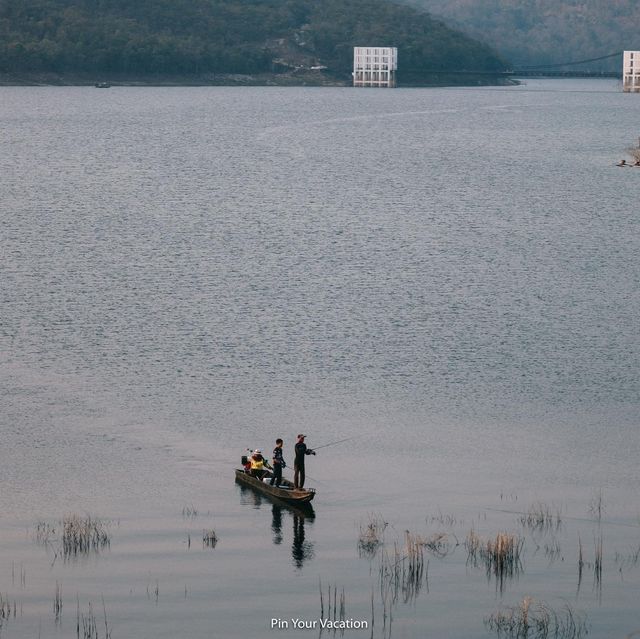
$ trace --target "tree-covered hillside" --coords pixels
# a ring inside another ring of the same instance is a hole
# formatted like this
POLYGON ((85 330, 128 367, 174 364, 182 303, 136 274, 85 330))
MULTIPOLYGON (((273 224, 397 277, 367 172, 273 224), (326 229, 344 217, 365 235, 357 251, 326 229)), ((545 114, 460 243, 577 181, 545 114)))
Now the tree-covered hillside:
POLYGON ((92 73, 104 78, 110 74, 172 75, 282 73, 301 66, 324 65, 332 77, 349 80, 352 62, 352 47, 358 45, 398 46, 401 75, 414 81, 428 80, 428 72, 448 70, 490 72, 503 70, 506 64, 490 47, 452 30, 422 11, 379 0, 0 0, 0 73, 50 72, 61 73, 92 73))
MULTIPOLYGON (((405 0, 410 4, 430 11, 474 36, 489 42, 517 66, 540 64, 549 64, 594 58, 626 49, 640 49, 640 2, 636 0, 520 0, 405 0)), ((621 58, 614 58, 596 63, 589 63, 585 68, 596 70, 621 70, 621 58)))

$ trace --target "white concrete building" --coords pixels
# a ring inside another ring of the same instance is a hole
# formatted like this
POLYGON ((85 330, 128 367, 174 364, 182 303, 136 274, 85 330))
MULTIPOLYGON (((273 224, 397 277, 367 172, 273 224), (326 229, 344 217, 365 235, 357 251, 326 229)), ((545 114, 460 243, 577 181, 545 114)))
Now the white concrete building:
POLYGON ((640 51, 624 51, 623 58, 623 92, 640 92, 640 51))
POLYGON ((353 87, 396 87, 397 56, 397 47, 354 47, 354 59, 353 82, 353 87))

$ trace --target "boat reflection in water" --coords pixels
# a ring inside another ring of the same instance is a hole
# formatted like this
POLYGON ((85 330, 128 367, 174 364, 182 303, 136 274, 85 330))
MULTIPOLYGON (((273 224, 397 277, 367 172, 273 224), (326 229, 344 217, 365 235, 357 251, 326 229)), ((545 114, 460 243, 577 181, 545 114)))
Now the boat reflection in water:
POLYGON ((315 513, 310 503, 301 507, 282 502, 277 503, 252 489, 239 484, 242 504, 251 506, 257 509, 271 505, 272 517, 271 529, 273 543, 278 546, 283 545, 288 536, 288 526, 287 519, 291 516, 293 527, 291 546, 291 552, 293 563, 296 568, 302 568, 305 562, 314 557, 314 543, 306 538, 307 531, 306 526, 312 525, 315 518, 315 513))

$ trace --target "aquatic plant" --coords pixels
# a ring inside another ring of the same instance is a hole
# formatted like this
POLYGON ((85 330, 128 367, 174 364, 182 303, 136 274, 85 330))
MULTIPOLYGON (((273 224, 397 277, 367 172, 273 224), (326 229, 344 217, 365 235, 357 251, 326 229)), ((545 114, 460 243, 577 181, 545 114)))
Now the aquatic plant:
POLYGON ((535 533, 544 533, 552 531, 558 531, 562 525, 561 508, 557 507, 553 508, 547 504, 540 502, 536 502, 531 505, 527 511, 520 516, 520 522, 526 528, 535 533))
POLYGON ((203 530, 203 547, 211 548, 215 548, 218 541, 218 538, 216 534, 215 530, 211 529, 209 530, 203 530))
POLYGON ((384 604, 394 605, 401 594, 405 603, 414 600, 419 594, 423 586, 428 584, 428 560, 425 564, 424 554, 425 540, 421 536, 413 535, 407 529, 405 533, 404 548, 395 542, 393 553, 384 551, 381 556, 379 574, 381 595, 384 604))
POLYGON ((480 549, 481 544, 483 543, 481 538, 472 527, 467 536, 465 542, 465 546, 467 550, 468 556, 467 563, 472 563, 477 566, 477 561, 480 549))
POLYGON ((578 576, 577 593, 581 592, 580 591, 584 566, 583 549, 581 539, 578 533, 578 576))
MULTIPOLYGON (((21 561, 20 566, 20 584, 24 589, 26 586, 26 570, 23 563, 21 561)), ((15 585, 16 578, 15 569, 15 562, 12 561, 12 585, 15 585)))
POLYGON ((380 515, 374 513, 370 513, 368 523, 360 525, 360 532, 358 542, 358 549, 360 557, 365 557, 371 559, 375 556, 378 550, 384 544, 384 533, 388 525, 380 515))
POLYGON ((555 539, 554 539, 544 545, 544 550, 545 556, 549 561, 551 563, 562 557, 562 553, 561 548, 559 542, 555 539))
POLYGON ((598 590, 601 590, 602 584, 603 549, 603 537, 601 532, 594 540, 594 578, 594 584, 598 590))
MULTIPOLYGON (((80 610, 79 596, 77 602, 76 635, 77 639, 101 639, 98 622, 96 616, 93 611, 93 607, 91 602, 88 603, 88 610, 86 614, 80 610)), ((103 639, 111 639, 111 630, 109 627, 104 599, 102 597, 102 601, 104 620, 104 632, 103 639)))
POLYGON ((488 576, 494 576, 501 593, 504 589, 506 580, 516 576, 522 571, 521 555, 525 540, 519 535, 502 532, 497 534, 495 538, 483 539, 471 528, 465 543, 468 554, 467 563, 476 566, 483 564, 488 576))
POLYGON ((182 512, 183 518, 188 519, 194 519, 198 516, 199 512, 196 507, 192 504, 183 507, 182 512))
POLYGON ((567 604, 557 611, 544 602, 536 602, 530 597, 525 597, 518 606, 510 607, 493 613, 484 620, 485 627, 494 632, 500 637, 511 639, 545 639, 553 637, 555 639, 579 639, 588 634, 588 628, 584 616, 577 613, 567 604))
POLYGON ((338 599, 338 589, 337 585, 332 586, 331 584, 328 585, 327 598, 327 614, 325 617, 325 603, 322 584, 321 580, 319 580, 320 602, 321 612, 320 617, 323 619, 330 619, 334 621, 344 621, 346 617, 346 600, 344 588, 341 589, 340 597, 338 599))
POLYGON ((93 518, 88 515, 84 517, 74 514, 67 514, 62 521, 62 544, 63 556, 66 558, 80 554, 86 554, 92 551, 96 552, 106 547, 110 546, 110 535, 108 531, 107 524, 104 520, 93 518))
POLYGON ((617 550, 614 556, 616 564, 620 565, 620 570, 636 566, 640 560, 640 546, 638 546, 632 552, 624 554, 618 551, 617 550))
POLYGON ((455 547, 459 546, 459 542, 457 538, 453 533, 449 534, 445 533, 436 533, 423 540, 424 547, 433 555, 439 558, 443 558, 450 554, 454 549, 455 547))
POLYGON ((17 606, 15 600, 12 603, 7 594, 3 596, 0 592, 0 629, 2 626, 2 622, 8 619, 12 616, 15 618, 17 614, 17 606))
POLYGON ((60 621, 62 612, 63 605, 62 598, 62 594, 60 584, 56 580, 56 585, 54 597, 53 607, 54 617, 57 624, 60 621))
POLYGON ((425 518, 426 523, 429 524, 437 523, 444 526, 450 527, 454 527, 458 522, 457 518, 452 515, 446 515, 440 512, 436 515, 432 515, 425 518))
POLYGON ((150 575, 149 578, 146 589, 147 597, 150 601, 153 595, 156 605, 158 603, 159 597, 159 582, 156 578, 155 585, 152 590, 151 584, 150 575))
POLYGON ((41 521, 36 524, 36 543, 43 545, 46 545, 56 538, 56 526, 47 522, 41 521))
POLYGON ((420 591, 422 586, 426 581, 428 566, 428 561, 425 569, 424 554, 423 550, 426 543, 423 537, 411 534, 407 529, 405 532, 405 546, 406 558, 403 562, 403 567, 401 583, 403 596, 405 603, 416 598, 420 591))
POLYGON ((602 490, 600 490, 592 496, 589 503, 589 514, 593 517, 599 522, 601 522, 605 509, 602 490))

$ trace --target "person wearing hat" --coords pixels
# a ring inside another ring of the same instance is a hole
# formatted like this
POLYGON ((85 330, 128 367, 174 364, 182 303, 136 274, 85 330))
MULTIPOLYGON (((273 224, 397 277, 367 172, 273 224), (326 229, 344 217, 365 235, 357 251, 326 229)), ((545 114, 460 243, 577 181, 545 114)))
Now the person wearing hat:
POLYGON ((311 449, 307 448, 305 441, 305 434, 298 434, 297 439, 298 440, 295 446, 294 475, 294 489, 303 489, 305 481, 305 455, 315 455, 316 453, 311 449))
POLYGON ((262 479, 266 472, 265 468, 270 468, 268 462, 264 458, 260 449, 255 449, 252 455, 249 460, 251 464, 250 474, 259 479, 262 479))

